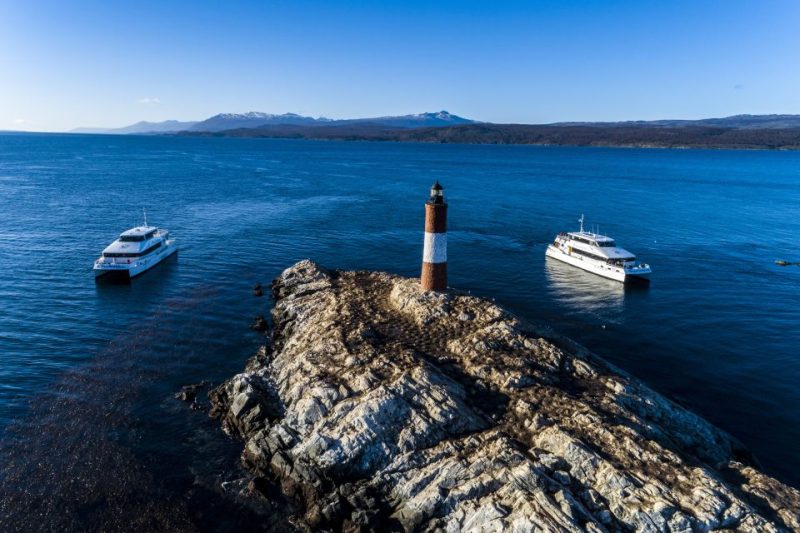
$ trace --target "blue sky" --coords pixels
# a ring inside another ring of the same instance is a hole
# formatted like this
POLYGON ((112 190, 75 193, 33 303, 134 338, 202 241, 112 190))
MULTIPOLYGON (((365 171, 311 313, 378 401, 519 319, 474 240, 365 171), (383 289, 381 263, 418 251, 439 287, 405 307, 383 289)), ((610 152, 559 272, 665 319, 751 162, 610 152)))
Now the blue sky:
POLYGON ((800 113, 800 3, 796 1, 590 1, 558 2, 449 1, 351 2, 290 0, 249 2, 175 1, 149 2, 0 0, 0 129, 67 130, 77 126, 121 126, 141 120, 196 120, 221 112, 290 112, 335 118, 414 113, 444 109, 471 118, 496 122, 546 123, 556 121, 697 118, 745 113, 800 113))

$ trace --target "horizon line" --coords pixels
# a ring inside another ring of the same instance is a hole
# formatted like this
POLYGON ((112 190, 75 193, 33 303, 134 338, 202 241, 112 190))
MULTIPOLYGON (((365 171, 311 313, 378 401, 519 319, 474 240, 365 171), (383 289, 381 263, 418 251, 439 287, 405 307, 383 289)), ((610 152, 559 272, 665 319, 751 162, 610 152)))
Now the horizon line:
MULTIPOLYGON (((323 115, 304 115, 290 111, 282 113, 272 113, 260 111, 230 112, 220 112, 201 119, 180 119, 170 118, 156 121, 146 120, 141 120, 121 126, 77 126, 67 130, 7 129, 0 129, 0 133, 57 133, 80 134, 94 134, 90 132, 75 131, 80 129, 93 130, 117 130, 143 123, 148 124, 161 124, 167 122, 186 122, 199 123, 221 115, 246 115, 252 113, 259 113, 278 117, 287 115, 291 115, 318 120, 342 121, 379 119, 412 116, 427 114, 447 113, 450 115, 477 123, 497 125, 511 125, 542 126, 566 124, 603 124, 642 123, 666 121, 684 121, 688 122, 741 117, 800 117, 800 113, 775 112, 769 113, 738 113, 730 115, 716 116, 707 116, 699 118, 681 118, 671 117, 646 119, 588 120, 561 120, 549 122, 499 122, 485 121, 450 112, 443 109, 439 111, 429 111, 399 115, 375 115, 358 117, 338 118, 333 118, 323 115)), ((109 133, 108 131, 94 133, 109 133)), ((464 124, 453 124, 455 126, 464 124)))

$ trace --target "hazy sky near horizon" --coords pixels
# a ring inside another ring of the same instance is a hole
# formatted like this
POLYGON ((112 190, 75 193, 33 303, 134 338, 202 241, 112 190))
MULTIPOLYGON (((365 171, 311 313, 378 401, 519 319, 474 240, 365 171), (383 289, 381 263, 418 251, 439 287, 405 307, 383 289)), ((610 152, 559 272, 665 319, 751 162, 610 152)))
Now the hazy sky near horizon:
POLYGON ((800 113, 800 4, 797 0, 591 1, 433 1, 361 2, 297 0, 238 2, 173 0, 132 2, 35 0, 0 0, 0 129, 59 131, 81 126, 119 127, 141 120, 199 120, 220 112, 262 111, 342 118, 405 114, 444 109, 474 119, 496 122, 544 123, 557 121, 698 118, 737 114, 800 113))

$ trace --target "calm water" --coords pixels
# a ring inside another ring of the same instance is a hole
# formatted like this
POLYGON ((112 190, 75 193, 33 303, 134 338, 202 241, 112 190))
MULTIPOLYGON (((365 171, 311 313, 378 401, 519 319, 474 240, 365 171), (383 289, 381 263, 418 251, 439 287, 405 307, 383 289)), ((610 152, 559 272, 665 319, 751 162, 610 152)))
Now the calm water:
POLYGON ((229 441, 203 413, 191 411, 171 396, 182 385, 206 379, 217 382, 239 371, 260 340, 247 326, 253 315, 267 311, 269 300, 251 297, 252 284, 269 281, 294 262, 309 257, 328 267, 384 270, 416 276, 421 258, 423 204, 430 182, 439 178, 450 203, 449 262, 451 284, 495 299, 528 319, 547 322, 742 439, 773 475, 800 485, 800 409, 800 267, 776 267, 774 259, 800 260, 800 153, 697 151, 318 142, 303 141, 40 135, 0 135, 0 434, 5 494, 3 512, 61 509, 63 524, 103 523, 147 505, 163 510, 165 524, 176 527, 220 524, 231 505, 219 497, 219 482, 236 477, 238 445, 229 441), (575 228, 580 214, 654 266, 650 288, 633 290, 545 259, 543 249, 557 231, 575 228), (139 221, 144 206, 151 222, 169 228, 182 247, 177 258, 127 285, 95 284, 91 262, 118 233, 139 221), (114 502, 94 500, 111 491, 114 502))

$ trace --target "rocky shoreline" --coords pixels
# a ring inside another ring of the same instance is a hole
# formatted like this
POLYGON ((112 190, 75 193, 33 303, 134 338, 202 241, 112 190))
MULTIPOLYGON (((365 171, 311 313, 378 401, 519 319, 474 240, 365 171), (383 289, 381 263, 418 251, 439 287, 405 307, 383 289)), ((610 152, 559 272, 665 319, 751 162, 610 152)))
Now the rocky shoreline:
POLYGON ((227 432, 245 442, 242 459, 255 477, 246 490, 255 495, 272 480, 297 504, 306 527, 338 530, 625 531, 701 531, 724 529, 747 531, 800 530, 800 493, 761 472, 745 448, 731 436, 651 390, 641 382, 574 343, 526 323, 489 301, 453 292, 445 294, 420 292, 417 281, 384 273, 328 271, 306 260, 286 270, 273 284, 273 329, 268 343, 249 362, 245 370, 210 392, 211 415, 219 418, 227 432))

